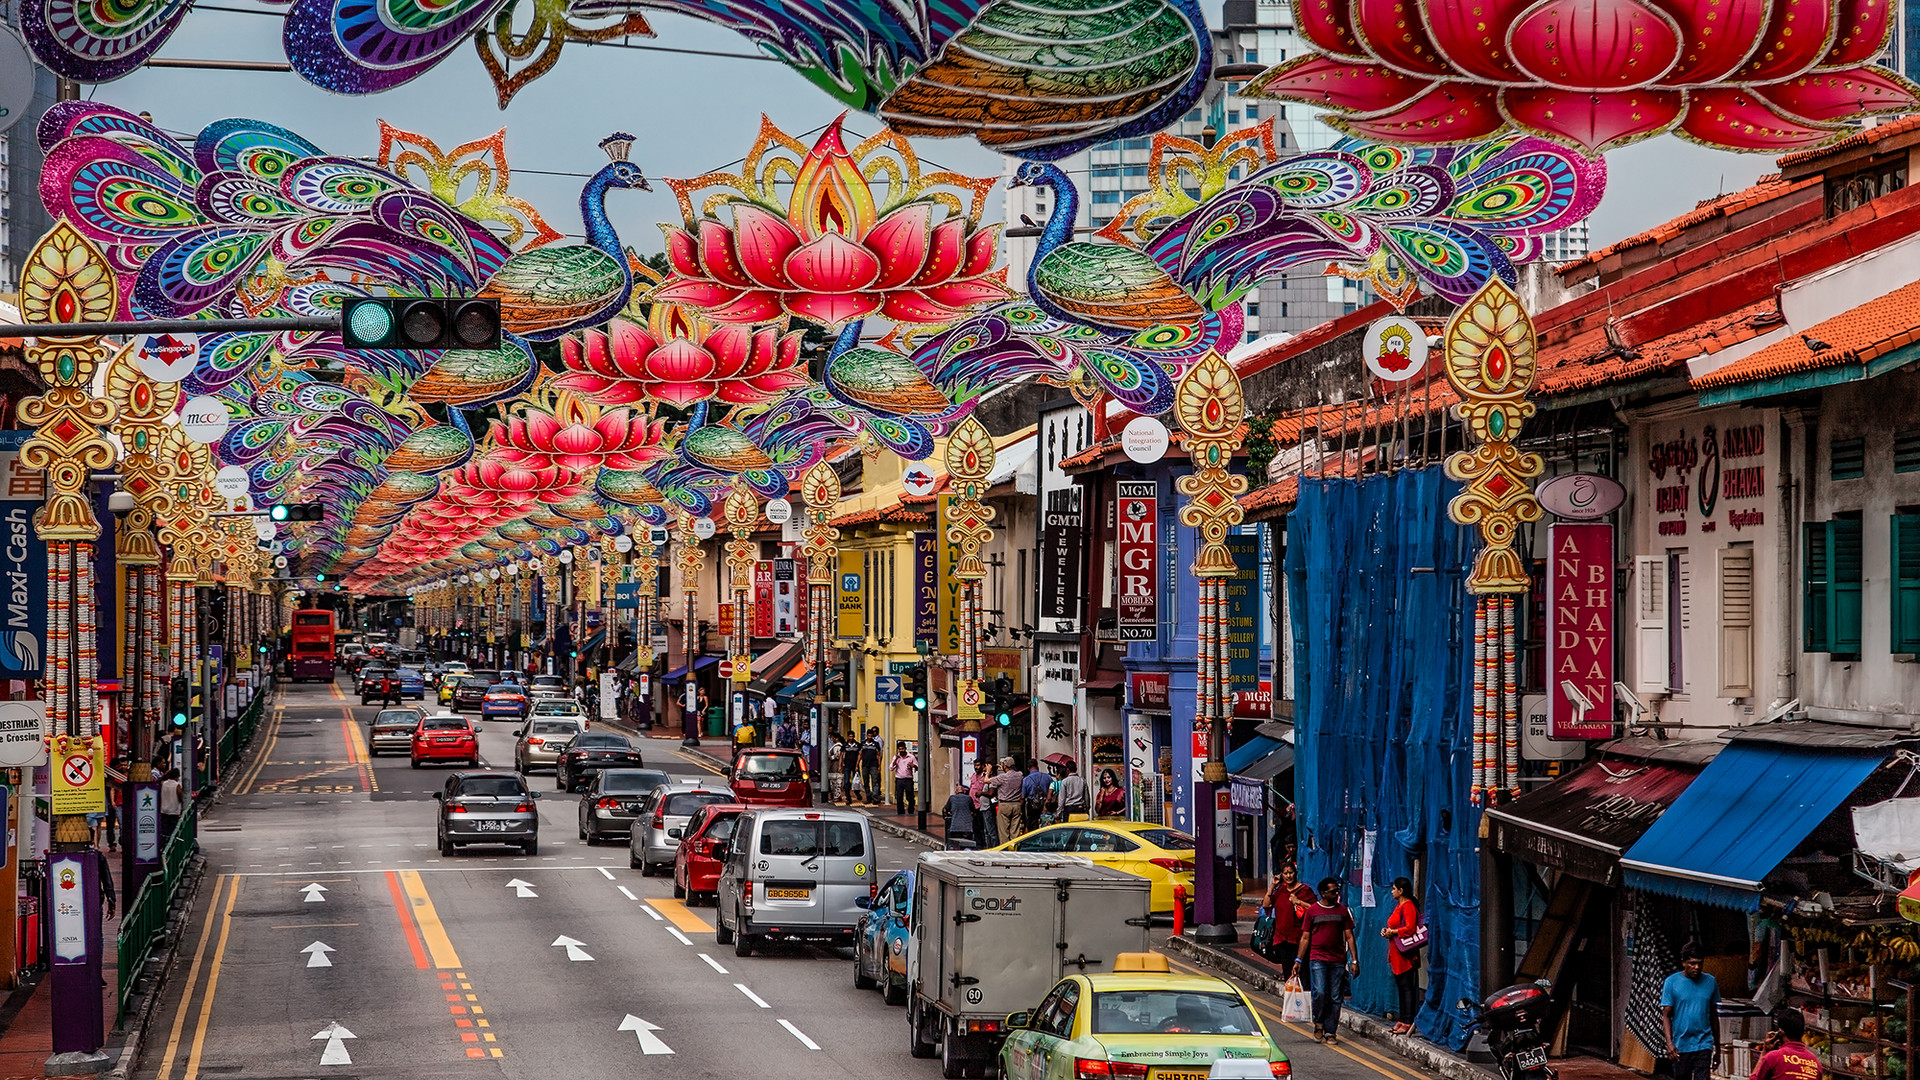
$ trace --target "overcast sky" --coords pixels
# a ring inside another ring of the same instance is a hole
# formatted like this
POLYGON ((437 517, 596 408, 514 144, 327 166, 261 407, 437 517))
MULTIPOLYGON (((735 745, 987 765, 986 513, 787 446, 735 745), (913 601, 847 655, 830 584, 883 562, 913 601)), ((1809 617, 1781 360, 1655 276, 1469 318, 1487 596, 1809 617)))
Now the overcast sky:
MULTIPOLYGON (((841 110, 831 98, 781 64, 762 60, 690 55, 570 44, 555 69, 520 92, 504 114, 495 107, 493 87, 472 47, 463 47, 427 75, 389 93, 366 97, 333 96, 290 74, 151 69, 93 89, 93 97, 134 111, 149 110, 162 127, 189 136, 210 121, 239 114, 282 124, 333 153, 372 157, 378 146, 378 119, 428 135, 445 148, 507 128, 513 192, 534 203, 558 230, 580 233, 577 197, 582 178, 606 162, 595 143, 613 129, 638 136, 632 155, 651 179, 692 176, 733 164, 753 142, 762 112, 795 135, 826 124, 841 110)), ((1599 247, 1687 211, 1700 200, 1747 185, 1773 167, 1770 157, 1711 151, 1669 135, 1611 153, 1609 193, 1592 219, 1592 244, 1599 247)), ((164 57, 282 60, 278 16, 223 13, 202 8, 195 11, 161 53, 164 57)), ((658 222, 677 220, 678 212, 665 184, 650 192, 616 191, 608 208, 625 241, 642 252, 661 250, 658 222)), ((751 49, 732 32, 669 14, 650 14, 660 46, 750 55, 751 49)), ((965 139, 916 141, 927 162, 977 175, 1000 175, 1002 159, 965 139)), ((874 118, 854 113, 848 127, 865 135, 877 128, 874 118)), ((222 0, 222 6, 249 7, 251 0, 222 0)), ((999 216, 999 200, 992 199, 989 216, 999 216)))

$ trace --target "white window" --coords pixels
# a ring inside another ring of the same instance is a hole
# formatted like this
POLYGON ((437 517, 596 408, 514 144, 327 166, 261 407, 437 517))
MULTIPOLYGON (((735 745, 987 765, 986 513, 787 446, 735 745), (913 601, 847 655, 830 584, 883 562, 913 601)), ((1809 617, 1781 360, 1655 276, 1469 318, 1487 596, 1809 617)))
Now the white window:
POLYGON ((1718 551, 1720 625, 1718 690, 1716 696, 1730 698, 1751 697, 1754 692, 1754 621, 1753 548, 1751 544, 1738 544, 1718 551))
POLYGON ((1636 599, 1635 634, 1635 692, 1641 694, 1665 694, 1668 690, 1669 651, 1668 644, 1667 559, 1663 556, 1636 556, 1634 562, 1634 587, 1636 599))

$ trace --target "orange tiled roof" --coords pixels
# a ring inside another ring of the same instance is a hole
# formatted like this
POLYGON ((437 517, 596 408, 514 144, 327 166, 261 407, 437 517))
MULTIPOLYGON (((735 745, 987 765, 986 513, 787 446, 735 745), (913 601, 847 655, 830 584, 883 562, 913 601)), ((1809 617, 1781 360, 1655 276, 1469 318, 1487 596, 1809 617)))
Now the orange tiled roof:
POLYGON ((1908 116, 1861 130, 1838 141, 1810 149, 1788 153, 1778 158, 1777 162, 1784 168, 1838 155, 1860 147, 1870 146, 1899 134, 1913 131, 1920 127, 1920 116, 1908 116))
POLYGON ((1258 520, 1263 516, 1277 516, 1279 512, 1289 509, 1297 503, 1299 476, 1287 476, 1277 481, 1252 490, 1239 498, 1239 503, 1252 520, 1258 520))
MULTIPOLYGON (((1093 444, 1081 452, 1061 461, 1058 466, 1062 471, 1071 472, 1103 464, 1108 454, 1120 448, 1121 436, 1115 435, 1093 444)), ((1169 448, 1184 445, 1185 432, 1173 427, 1169 433, 1169 448)))
POLYGON ((1692 380, 1694 388, 1702 390, 1869 361, 1920 339, 1920 282, 1914 282, 1778 341, 1745 358, 1692 380), (1815 350, 1805 339, 1810 338, 1826 347, 1815 350))
POLYGON ((1752 186, 1700 202, 1695 209, 1659 225, 1592 252, 1582 258, 1557 266, 1554 271, 1563 277, 1584 266, 1596 264, 1617 253, 1650 243, 1664 243, 1692 227, 1718 216, 1729 216, 1752 206, 1778 198, 1821 180, 1816 177, 1787 182, 1779 172, 1763 176, 1752 186))

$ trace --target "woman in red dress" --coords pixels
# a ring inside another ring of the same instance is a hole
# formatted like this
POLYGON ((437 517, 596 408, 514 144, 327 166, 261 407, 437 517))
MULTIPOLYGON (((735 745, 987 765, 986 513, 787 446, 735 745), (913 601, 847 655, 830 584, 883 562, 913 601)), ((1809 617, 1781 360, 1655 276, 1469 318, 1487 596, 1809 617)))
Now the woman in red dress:
POLYGON ((1419 1008, 1419 992, 1417 962, 1418 950, 1403 952, 1396 943, 1399 938, 1412 934, 1420 924, 1418 909, 1412 897, 1413 887, 1408 878, 1400 877, 1392 882, 1392 896, 1397 903, 1381 933, 1387 940, 1387 956, 1398 994, 1397 1022, 1392 1031, 1396 1034, 1410 1034, 1419 1008))

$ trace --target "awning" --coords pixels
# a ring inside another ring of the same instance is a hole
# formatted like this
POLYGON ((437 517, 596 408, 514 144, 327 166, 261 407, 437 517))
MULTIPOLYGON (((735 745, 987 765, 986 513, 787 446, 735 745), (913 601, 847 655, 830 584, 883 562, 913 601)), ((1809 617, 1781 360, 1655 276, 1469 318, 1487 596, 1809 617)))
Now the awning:
POLYGON ((1117 693, 1124 689, 1125 681, 1125 673, 1098 669, 1090 678, 1075 685, 1092 693, 1117 693))
POLYGON ((811 671, 800 677, 786 683, 775 692, 773 696, 778 700, 787 700, 805 692, 810 691, 815 681, 815 676, 811 671))
POLYGON ((604 645, 606 634, 605 630, 601 629, 595 632, 590 636, 577 648, 582 655, 589 654, 604 645))
MULTIPOLYGON (((722 658, 719 654, 697 656, 694 666, 694 670, 702 670, 718 662, 722 658)), ((663 681, 670 682, 684 679, 687 674, 687 669, 684 665, 670 671, 665 677, 663 681)))
POLYGON ((1494 848, 1534 864, 1569 873, 1588 881, 1610 886, 1620 884, 1620 856, 1643 835, 1700 774, 1697 769, 1611 758, 1593 762, 1510 803, 1485 811, 1494 848))
POLYGON ((1228 775, 1262 781, 1268 780, 1292 767, 1294 757, 1293 750, 1284 741, 1256 734, 1254 738, 1230 751, 1225 762, 1228 775))
POLYGON ((1886 748, 1836 748, 1736 738, 1620 859, 1628 887, 1750 912, 1759 910, 1763 879, 1864 781, 1887 757, 1886 748))
POLYGON ((786 679, 791 678, 802 653, 802 646, 796 642, 782 642, 753 659, 752 664, 753 677, 747 686, 750 691, 764 695, 786 679))

